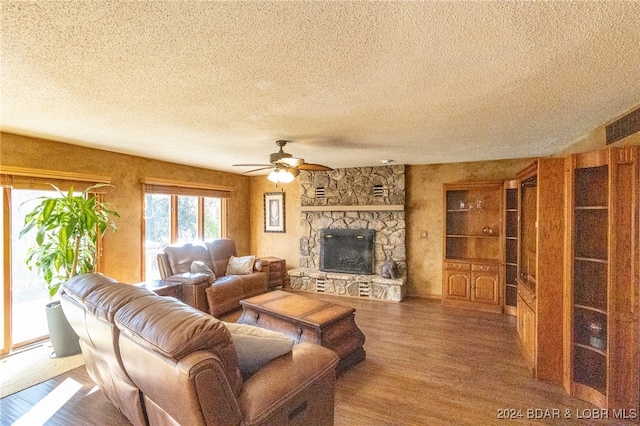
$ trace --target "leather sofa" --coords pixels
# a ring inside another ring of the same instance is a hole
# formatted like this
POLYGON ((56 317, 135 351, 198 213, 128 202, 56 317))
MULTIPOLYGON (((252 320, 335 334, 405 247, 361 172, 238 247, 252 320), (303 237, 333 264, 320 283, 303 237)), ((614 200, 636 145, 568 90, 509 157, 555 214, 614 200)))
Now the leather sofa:
POLYGON ((166 246, 157 256, 159 270, 162 280, 180 282, 182 286, 182 300, 186 303, 203 311, 208 312, 213 316, 218 316, 240 307, 240 300, 267 292, 269 280, 268 262, 257 259, 251 273, 240 275, 227 275, 227 267, 231 256, 237 257, 236 243, 230 239, 219 239, 200 243, 190 243, 166 246), (213 272, 214 276, 192 272, 192 265, 194 261, 202 262, 213 272))
POLYGON ((65 314, 79 337, 87 372, 113 404, 135 425, 329 425, 333 424, 336 354, 327 348, 309 343, 296 344, 290 351, 269 361, 251 375, 243 374, 238 365, 238 355, 228 328, 219 320, 174 298, 159 296, 143 288, 121 283, 97 274, 85 274, 73 278, 62 285, 61 301, 65 314))

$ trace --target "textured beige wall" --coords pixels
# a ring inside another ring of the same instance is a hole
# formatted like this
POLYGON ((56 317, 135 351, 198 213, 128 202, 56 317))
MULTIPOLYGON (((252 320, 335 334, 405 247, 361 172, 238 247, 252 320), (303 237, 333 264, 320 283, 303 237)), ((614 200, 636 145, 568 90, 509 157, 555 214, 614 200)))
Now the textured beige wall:
POLYGON ((260 256, 273 256, 286 259, 288 269, 299 267, 300 211, 300 191, 299 178, 292 183, 278 186, 267 180, 265 176, 257 176, 251 178, 250 190, 251 194, 251 203, 250 207, 251 215, 251 253, 260 256), (264 210, 263 195, 268 192, 285 192, 285 233, 264 233, 264 210))
POLYGON ((250 250, 249 207, 250 182, 248 177, 239 175, 181 165, 138 157, 5 133, 0 133, 0 164, 11 166, 110 176, 115 188, 110 189, 106 196, 106 201, 112 204, 121 216, 117 221, 118 232, 106 234, 104 245, 104 273, 121 281, 130 283, 142 281, 142 203, 143 199, 141 177, 151 177, 228 186, 233 188, 229 208, 229 236, 236 241, 239 254, 248 254, 250 250))

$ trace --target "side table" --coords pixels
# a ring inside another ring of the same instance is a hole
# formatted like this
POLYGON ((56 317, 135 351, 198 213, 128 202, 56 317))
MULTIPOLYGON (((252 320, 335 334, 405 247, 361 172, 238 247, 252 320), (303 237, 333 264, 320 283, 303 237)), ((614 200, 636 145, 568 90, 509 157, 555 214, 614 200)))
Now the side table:
POLYGON ((269 268, 269 289, 273 289, 279 287, 285 288, 288 282, 288 276, 286 268, 286 260, 281 258, 275 257, 260 257, 259 260, 268 262, 269 268))
POLYGON ((182 288, 181 283, 177 282, 167 281, 157 279, 155 280, 150 280, 143 282, 135 284, 135 285, 152 291, 161 296, 169 296, 177 298, 181 300, 182 298, 182 288))

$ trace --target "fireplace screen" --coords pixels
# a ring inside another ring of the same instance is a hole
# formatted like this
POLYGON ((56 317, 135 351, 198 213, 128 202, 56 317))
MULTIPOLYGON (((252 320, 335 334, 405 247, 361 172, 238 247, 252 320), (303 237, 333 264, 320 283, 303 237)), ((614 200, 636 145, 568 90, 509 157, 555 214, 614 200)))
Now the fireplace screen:
POLYGON ((320 254, 320 270, 327 272, 338 272, 360 274, 374 274, 374 246, 375 230, 361 229, 321 229, 320 254))

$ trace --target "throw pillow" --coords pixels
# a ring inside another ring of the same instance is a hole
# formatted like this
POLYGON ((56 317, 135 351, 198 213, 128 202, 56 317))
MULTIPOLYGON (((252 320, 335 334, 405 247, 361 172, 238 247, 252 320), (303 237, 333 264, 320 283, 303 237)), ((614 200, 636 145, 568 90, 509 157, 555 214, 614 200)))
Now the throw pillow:
POLYGON ((226 275, 244 275, 252 273, 254 268, 255 260, 255 256, 251 255, 252 256, 245 256, 239 257, 231 256, 227 266, 226 275))
POLYGON ((216 277, 215 274, 204 262, 200 261, 193 261, 191 264, 190 268, 190 272, 194 274, 200 273, 203 274, 211 276, 215 281, 216 277))
POLYGON ((290 352, 293 346, 294 341, 281 333, 246 324, 242 324, 223 322, 231 334, 232 341, 235 347, 238 359, 239 367, 243 374, 253 374, 273 359, 290 352))

